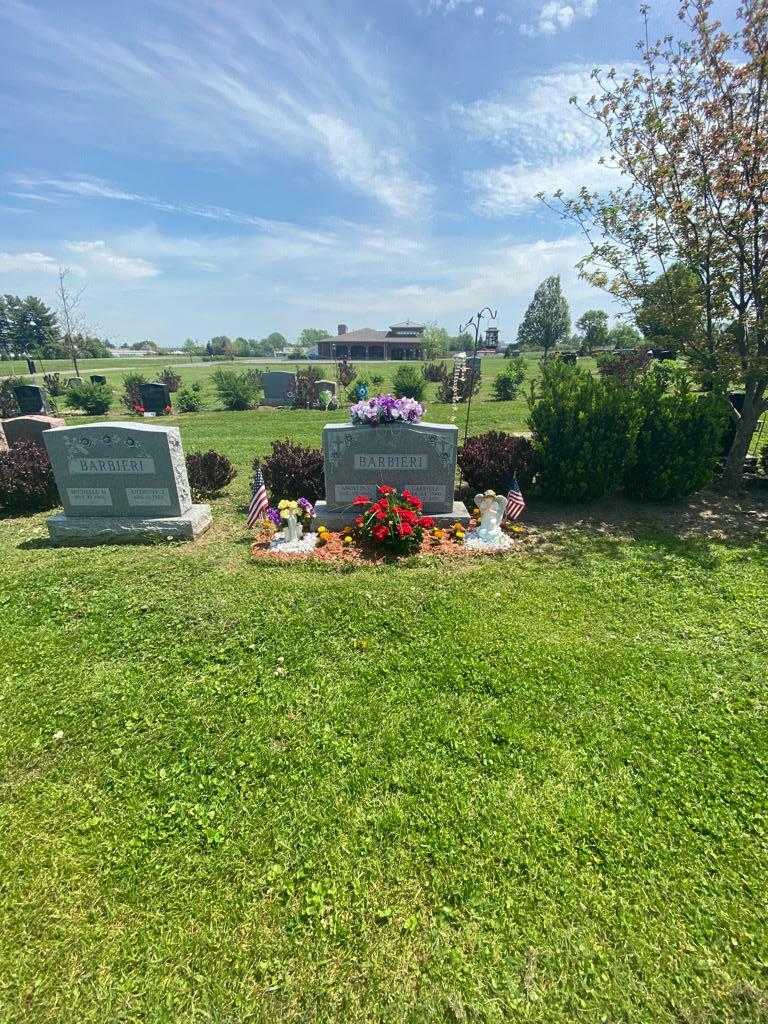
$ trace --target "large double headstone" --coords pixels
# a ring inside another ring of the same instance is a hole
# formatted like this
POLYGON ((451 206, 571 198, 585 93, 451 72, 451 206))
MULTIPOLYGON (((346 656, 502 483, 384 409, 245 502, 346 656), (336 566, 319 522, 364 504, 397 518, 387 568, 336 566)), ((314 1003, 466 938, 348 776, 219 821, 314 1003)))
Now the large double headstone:
POLYGON ((180 435, 178 428, 120 422, 105 422, 85 426, 67 427, 46 431, 43 438, 51 460, 64 512, 48 519, 49 533, 56 543, 91 543, 140 542, 152 539, 194 539, 211 524, 210 506, 193 504, 180 435))
POLYGON ((295 373, 286 371, 267 371, 262 374, 262 385, 264 393, 264 404, 268 406, 292 406, 295 397, 297 382, 295 373))
POLYGON ((423 501, 425 514, 434 518, 438 523, 469 522, 469 515, 464 504, 454 500, 458 428, 452 425, 428 423, 393 423, 374 426, 345 424, 327 424, 323 430, 325 500, 317 503, 318 521, 332 528, 350 523, 360 510, 351 504, 357 495, 375 498, 379 484, 388 484, 402 491, 405 487, 423 501))

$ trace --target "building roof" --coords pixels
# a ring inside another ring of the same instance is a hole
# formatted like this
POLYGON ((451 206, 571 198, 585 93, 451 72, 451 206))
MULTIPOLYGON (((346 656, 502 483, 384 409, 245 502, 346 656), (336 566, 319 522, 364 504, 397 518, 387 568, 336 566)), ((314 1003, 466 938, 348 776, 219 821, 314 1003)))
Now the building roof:
POLYGON ((390 326, 389 331, 408 328, 424 330, 426 325, 419 323, 415 323, 407 320, 403 322, 391 325, 390 326))
MULTIPOLYGON (((360 328, 362 329, 351 330, 343 334, 322 339, 322 342, 327 343, 345 344, 376 343, 399 341, 406 343, 412 343, 414 339, 407 337, 392 337, 385 331, 380 331, 369 328, 360 328)), ((416 325, 399 325, 402 326, 418 326, 416 325)))

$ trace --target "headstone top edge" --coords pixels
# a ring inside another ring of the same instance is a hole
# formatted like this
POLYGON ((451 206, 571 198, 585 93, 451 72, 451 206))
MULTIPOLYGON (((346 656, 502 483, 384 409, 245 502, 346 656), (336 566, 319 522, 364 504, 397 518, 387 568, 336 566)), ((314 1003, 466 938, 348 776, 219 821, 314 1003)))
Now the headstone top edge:
POLYGON ((418 423, 413 423, 402 421, 397 421, 390 423, 383 423, 374 425, 370 424, 340 423, 336 422, 325 424, 323 429, 334 430, 348 430, 352 429, 359 430, 378 431, 392 427, 423 428, 431 430, 437 428, 445 430, 452 430, 458 432, 458 426, 454 424, 438 423, 427 421, 422 421, 418 423))
POLYGON ((102 421, 94 423, 74 425, 54 428, 49 433, 57 433, 64 430, 71 431, 83 431, 97 429, 121 430, 126 429, 133 431, 153 433, 180 433, 178 427, 173 425, 166 426, 161 424, 135 423, 128 421, 102 421))

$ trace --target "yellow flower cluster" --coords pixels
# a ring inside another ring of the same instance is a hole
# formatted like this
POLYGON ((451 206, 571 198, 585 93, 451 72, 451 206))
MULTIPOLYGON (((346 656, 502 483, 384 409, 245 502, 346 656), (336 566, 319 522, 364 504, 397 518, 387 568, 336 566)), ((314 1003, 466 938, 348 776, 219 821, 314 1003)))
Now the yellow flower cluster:
POLYGON ((300 508, 297 501, 283 499, 278 504, 278 508, 281 518, 282 519, 287 521, 290 515, 299 515, 300 508))
POLYGON ((320 525, 317 530, 318 541, 321 545, 327 543, 330 538, 330 533, 325 525, 320 525))

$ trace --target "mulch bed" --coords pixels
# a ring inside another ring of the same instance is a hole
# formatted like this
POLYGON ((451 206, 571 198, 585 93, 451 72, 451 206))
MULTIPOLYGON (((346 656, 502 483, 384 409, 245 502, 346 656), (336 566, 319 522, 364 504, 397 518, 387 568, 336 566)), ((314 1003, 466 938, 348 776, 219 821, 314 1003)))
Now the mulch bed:
MULTIPOLYGON (((328 540, 306 553, 277 553, 269 549, 269 539, 259 539, 251 546, 251 554, 255 559, 274 562, 303 561, 362 564, 395 562, 397 557, 376 548, 362 548, 353 543, 345 544, 341 533, 328 533, 328 540)), ((520 532, 510 534, 516 542, 514 547, 497 552, 467 547, 447 534, 439 540, 425 532, 420 548, 410 556, 433 555, 455 558, 474 558, 480 556, 498 557, 504 554, 510 554, 535 542, 539 539, 526 527, 520 532)), ((476 523, 472 520, 467 530, 473 529, 476 523)))

